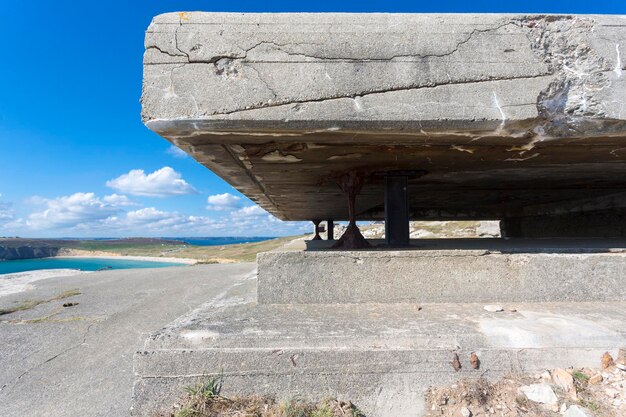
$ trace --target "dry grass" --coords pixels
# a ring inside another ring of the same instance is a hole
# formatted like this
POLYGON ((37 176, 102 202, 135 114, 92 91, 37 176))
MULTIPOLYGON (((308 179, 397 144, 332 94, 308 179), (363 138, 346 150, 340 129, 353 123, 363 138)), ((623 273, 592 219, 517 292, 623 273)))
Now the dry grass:
POLYGON ((154 245, 150 246, 143 245, 133 246, 126 246, 122 248, 99 248, 100 251, 126 256, 142 256, 196 259, 202 263, 255 262, 257 253, 270 251, 280 247, 296 238, 292 236, 273 239, 265 241, 249 243, 223 245, 221 246, 199 246, 185 245, 167 246, 169 245, 158 246, 154 245))
POLYGON ((0 315, 10 314, 15 312, 29 310, 38 306, 42 304, 60 300, 64 299, 81 294, 78 289, 71 289, 63 292, 55 296, 45 299, 25 300, 16 306, 0 309, 0 315))
POLYGON ((540 408, 538 404, 529 400, 524 396, 519 394, 520 380, 506 378, 493 383, 481 378, 477 379, 464 379, 449 387, 431 388, 426 395, 429 411, 426 417, 457 417, 462 415, 461 408, 469 408, 473 415, 494 415, 506 417, 544 417, 553 416, 551 412, 540 408))
POLYGON ((302 400, 292 400, 284 402, 277 402, 274 398, 254 395, 250 396, 227 398, 220 395, 221 387, 221 378, 209 378, 185 389, 186 394, 181 400, 180 404, 175 405, 172 410, 158 415, 160 417, 365 417, 356 407, 349 402, 343 402, 332 399, 325 399, 315 404, 302 400))

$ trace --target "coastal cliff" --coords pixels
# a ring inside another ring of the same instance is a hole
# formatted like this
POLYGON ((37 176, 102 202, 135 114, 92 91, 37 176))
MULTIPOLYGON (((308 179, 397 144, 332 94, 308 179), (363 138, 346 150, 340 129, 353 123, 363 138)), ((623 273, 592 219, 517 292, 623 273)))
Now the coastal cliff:
POLYGON ((64 239, 43 239, 14 237, 10 238, 0 238, 0 261, 41 258, 59 256, 91 256, 134 255, 133 251, 139 250, 143 256, 143 251, 156 252, 161 256, 163 251, 174 251, 188 246, 182 241, 153 238, 131 238, 92 240, 64 239))
POLYGON ((28 259, 49 257, 56 256, 60 249, 59 247, 45 246, 32 246, 28 245, 11 247, 0 245, 0 260, 11 260, 28 259))

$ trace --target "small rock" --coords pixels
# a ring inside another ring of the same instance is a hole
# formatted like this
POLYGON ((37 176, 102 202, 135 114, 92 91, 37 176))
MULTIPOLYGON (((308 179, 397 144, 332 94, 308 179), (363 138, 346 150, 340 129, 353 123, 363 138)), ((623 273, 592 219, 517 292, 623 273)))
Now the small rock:
POLYGON ((623 371, 626 371, 626 365, 621 364, 617 363, 616 365, 615 363, 616 368, 617 368, 623 371))
POLYGON ((571 398, 576 399, 577 397, 576 389, 574 385, 574 379, 570 373, 563 369, 554 369, 551 373, 552 380, 557 387, 568 393, 571 398))
POLYGON ((476 354, 475 352, 472 352, 470 356, 470 363, 473 369, 477 369, 476 370, 480 368, 480 360, 476 354))
POLYGON ((454 353, 452 362, 451 363, 454 369, 458 372, 462 367, 460 362, 459 357, 457 353, 454 353))
POLYGON ((466 407, 462 407, 460 410, 460 413, 462 417, 471 417, 472 415, 471 411, 467 408, 466 407))
POLYGON ((603 381, 603 377, 601 374, 597 374, 589 378, 589 383, 594 385, 598 384, 603 381))
POLYGON ((484 305, 484 310, 488 311, 489 312, 500 312, 504 311, 504 308, 502 306, 496 305, 486 305, 485 307, 484 305))
POLYGON ((566 409, 567 411, 567 407, 566 403, 562 403, 564 404, 561 404, 560 410, 559 410, 561 414, 565 413, 566 409))
POLYGON ((530 400, 538 403, 547 404, 552 404, 557 403, 558 399, 551 387, 545 383, 539 383, 520 387, 520 391, 530 400))
POLYGON ((585 409, 575 405, 572 405, 567 409, 563 415, 565 417, 592 417, 591 413, 590 413, 585 409))
POLYGON ((605 352, 603 356, 602 355, 601 363, 602 369, 607 369, 615 365, 615 363, 612 357, 609 353, 610 352, 605 352))

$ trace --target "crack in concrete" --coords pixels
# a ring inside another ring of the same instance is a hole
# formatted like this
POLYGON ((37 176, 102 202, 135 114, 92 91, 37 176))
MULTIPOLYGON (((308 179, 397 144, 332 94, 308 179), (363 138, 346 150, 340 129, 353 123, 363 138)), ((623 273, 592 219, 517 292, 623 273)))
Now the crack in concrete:
POLYGON ((42 362, 31 367, 22 373, 16 378, 12 381, 3 385, 0 389, 0 393, 7 388, 11 389, 19 380, 34 370, 44 365, 53 361, 59 357, 83 345, 86 341, 89 332, 94 323, 93 323, 88 326, 83 335, 81 342, 77 344, 71 346, 58 353, 42 362))
POLYGON ((314 43, 279 43, 275 41, 260 41, 248 48, 241 48, 243 52, 237 53, 216 55, 206 59, 192 59, 189 54, 180 48, 179 43, 179 31, 183 24, 182 17, 174 33, 175 45, 180 54, 172 54, 159 48, 155 45, 146 49, 156 49, 169 56, 176 57, 186 57, 187 63, 194 64, 200 63, 207 64, 214 64, 222 59, 239 60, 243 61, 247 58, 249 53, 264 45, 270 45, 275 47, 279 51, 289 56, 302 57, 306 59, 312 59, 324 62, 332 61, 347 62, 390 62, 404 58, 414 58, 407 62, 430 58, 441 58, 450 56, 459 51, 461 47, 471 41, 475 35, 485 33, 494 32, 507 26, 512 25, 519 27, 514 20, 509 20, 496 26, 491 27, 484 29, 475 28, 462 40, 455 45, 452 50, 440 53, 422 54, 417 53, 392 55, 388 57, 380 58, 356 57, 330 57, 298 52, 293 52, 282 49, 291 45, 301 46, 304 45, 317 45, 314 43))
POLYGON ((344 99, 353 99, 372 95, 403 91, 435 88, 445 86, 491 82, 506 81, 520 79, 534 79, 553 75, 550 73, 546 73, 529 76, 525 76, 501 78, 493 78, 481 80, 463 80, 455 82, 436 83, 425 85, 417 85, 413 84, 405 86, 393 88, 387 88, 356 93, 307 99, 279 101, 272 103, 264 103, 254 106, 249 106, 243 109, 238 109, 220 112, 215 112, 203 115, 215 116, 224 115, 254 110, 299 104, 303 104, 328 101, 344 99))

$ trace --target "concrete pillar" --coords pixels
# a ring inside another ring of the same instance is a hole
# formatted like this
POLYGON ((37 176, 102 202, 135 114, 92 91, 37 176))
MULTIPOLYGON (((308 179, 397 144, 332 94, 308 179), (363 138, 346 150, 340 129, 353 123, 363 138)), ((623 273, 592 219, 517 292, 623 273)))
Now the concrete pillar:
POLYGON ((562 214, 505 218, 500 222, 501 236, 505 238, 573 238, 580 237, 609 238, 626 237, 626 210, 622 209, 606 210, 589 212, 567 213, 562 214))
POLYGON ((389 175, 385 177, 385 236, 387 245, 393 247, 398 247, 409 246, 410 242, 409 223, 408 181, 407 175, 389 175))
POLYGON ((327 240, 334 240, 334 222, 331 218, 330 220, 327 220, 327 226, 326 224, 327 234, 327 240))

